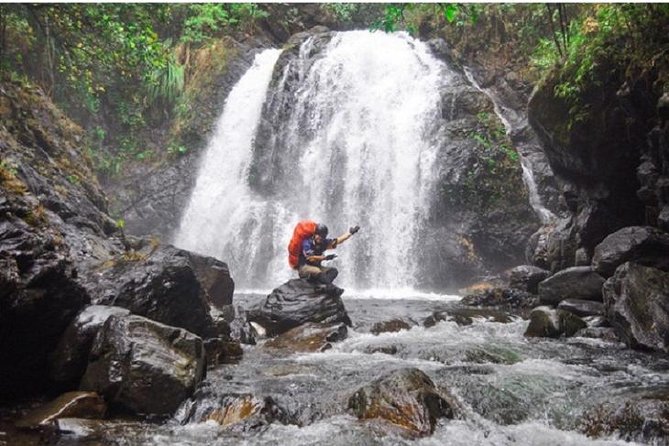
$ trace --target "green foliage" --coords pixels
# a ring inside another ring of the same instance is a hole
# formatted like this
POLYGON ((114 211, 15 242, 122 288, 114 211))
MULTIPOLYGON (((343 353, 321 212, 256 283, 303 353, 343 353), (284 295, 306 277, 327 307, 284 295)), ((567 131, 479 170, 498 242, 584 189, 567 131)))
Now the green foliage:
POLYGON ((267 13, 255 4, 251 3, 233 3, 229 4, 217 3, 206 3, 202 4, 194 4, 188 5, 187 17, 184 22, 181 41, 187 43, 201 43, 212 37, 217 35, 223 29, 236 26, 245 21, 254 21, 258 19, 267 17, 267 13))
POLYGON ((168 104, 175 104, 184 88, 184 66, 178 63, 173 56, 167 59, 165 65, 154 70, 151 74, 148 83, 148 97, 152 102, 163 101, 168 104))
POLYGON ((359 11, 360 7, 360 3, 327 3, 322 6, 327 10, 333 12, 337 20, 344 22, 350 22, 355 14, 359 11))

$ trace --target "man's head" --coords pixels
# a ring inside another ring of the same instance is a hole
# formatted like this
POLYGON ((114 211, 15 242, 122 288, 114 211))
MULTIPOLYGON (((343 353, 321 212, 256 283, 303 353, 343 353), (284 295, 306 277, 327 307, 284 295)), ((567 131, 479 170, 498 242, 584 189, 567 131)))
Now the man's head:
POLYGON ((326 240, 329 231, 327 226, 323 224, 318 224, 316 228, 316 230, 314 234, 314 241, 317 243, 321 243, 325 238, 326 240))

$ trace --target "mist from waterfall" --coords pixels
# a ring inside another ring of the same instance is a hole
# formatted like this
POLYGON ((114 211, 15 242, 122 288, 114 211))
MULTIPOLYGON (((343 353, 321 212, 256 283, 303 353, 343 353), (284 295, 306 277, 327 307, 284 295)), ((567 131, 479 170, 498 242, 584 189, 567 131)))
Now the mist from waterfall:
POLYGON ((336 34, 316 60, 309 60, 314 42, 310 39, 303 43, 297 59, 300 86, 288 97, 278 99, 291 106, 287 118, 268 105, 268 96, 276 102, 289 81, 288 64, 278 76, 278 84, 271 91, 267 89, 279 51, 267 51, 258 56, 255 64, 230 93, 216 132, 203 159, 196 186, 175 242, 178 246, 218 258, 228 263, 238 288, 271 288, 296 275, 287 264, 287 247, 294 225, 301 219, 312 219, 329 225, 331 237, 342 235, 351 225, 358 224, 362 227, 359 233, 335 251, 339 257, 331 264, 340 270, 339 285, 361 289, 410 289, 416 287, 415 278, 420 265, 420 250, 416 237, 425 224, 436 181, 435 162, 439 144, 434 136, 441 114, 439 88, 450 80, 450 72, 444 64, 433 57, 425 44, 403 33, 393 34, 352 31, 336 34), (269 146, 255 147, 254 137, 260 118, 275 123, 280 119, 279 131, 271 137, 269 146), (268 192, 253 186, 253 174, 271 178, 272 190, 268 192), (254 160, 254 154, 263 153, 267 161, 262 165, 254 160))

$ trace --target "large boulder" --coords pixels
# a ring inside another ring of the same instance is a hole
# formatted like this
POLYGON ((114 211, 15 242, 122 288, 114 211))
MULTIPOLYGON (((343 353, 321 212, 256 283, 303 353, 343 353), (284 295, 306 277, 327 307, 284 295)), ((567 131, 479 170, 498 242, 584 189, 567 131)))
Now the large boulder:
POLYGON ((88 363, 88 356, 97 333, 110 316, 123 316, 129 314, 129 310, 120 307, 97 305, 92 305, 87 307, 79 313, 66 329, 50 359, 51 377, 55 382, 76 387, 84 373, 88 363))
POLYGON ((556 305, 561 301, 567 298, 588 300, 601 301, 601 288, 604 283, 604 279, 590 267, 571 267, 559 272, 539 283, 538 288, 538 293, 541 304, 556 305))
POLYGON ((89 364, 81 383, 81 389, 95 391, 104 396, 108 402, 141 414, 154 414, 167 415, 173 413, 182 402, 192 394, 196 385, 203 379, 205 368, 205 359, 203 343, 200 338, 182 329, 161 324, 137 315, 109 317, 96 337, 89 358, 89 364))
POLYGON ((609 235, 595 248, 592 263, 593 268, 604 277, 612 276, 617 267, 628 261, 633 261, 639 264, 655 267, 664 270, 669 270, 669 235, 653 227, 639 226, 633 226, 621 229, 609 235))
POLYGON ((619 267, 613 276, 607 280, 603 288, 604 302, 608 318, 620 338, 631 348, 648 349, 669 352, 669 307, 667 303, 669 294, 669 272, 665 272, 658 269, 629 262, 619 267))
POLYGON ((530 314, 530 321, 526 330, 523 336, 530 337, 542 337, 557 338, 563 335, 567 337, 573 336, 576 332, 587 327, 587 324, 577 316, 568 311, 558 310, 545 306, 541 306, 534 309, 530 314))
POLYGON ((229 269, 227 264, 212 257, 202 256, 193 253, 189 253, 189 258, 195 273, 201 285, 208 295, 211 303, 219 309, 227 305, 231 305, 234 292, 234 282, 230 275, 229 269))
POLYGON ((213 337, 219 334, 210 315, 209 297, 205 284, 217 282, 201 281, 203 265, 207 261, 201 261, 196 254, 167 245, 154 246, 147 252, 141 251, 132 255, 127 253, 102 266, 101 271, 87 285, 96 303, 124 307, 134 313, 168 325, 183 328, 202 337, 213 337))
POLYGON ((303 279, 292 279, 272 291, 263 304, 249 311, 248 316, 249 321, 257 323, 264 328, 269 336, 274 336, 285 332, 293 328, 308 322, 315 322, 327 324, 343 323, 350 326, 351 322, 341 298, 329 291, 327 287, 320 285, 313 284, 303 279))
POLYGON ((399 428, 412 436, 419 437, 427 436, 433 433, 438 417, 454 418, 454 402, 449 400, 450 396, 441 394, 436 388, 431 379, 423 372, 417 369, 402 369, 390 373, 359 389, 349 399, 348 406, 360 420, 379 419, 399 428))
POLYGON ((47 384, 48 354, 53 351, 61 335, 72 319, 90 300, 88 293, 77 282, 77 269, 60 232, 43 221, 35 220, 41 205, 27 197, 11 196, 0 188, 0 272, 0 400, 3 396, 12 397, 41 390, 47 384))
POLYGON ((538 292, 538 284, 542 281, 549 277, 550 273, 549 271, 535 266, 527 265, 521 265, 510 270, 510 275, 509 284, 510 288, 517 289, 535 294, 538 292))

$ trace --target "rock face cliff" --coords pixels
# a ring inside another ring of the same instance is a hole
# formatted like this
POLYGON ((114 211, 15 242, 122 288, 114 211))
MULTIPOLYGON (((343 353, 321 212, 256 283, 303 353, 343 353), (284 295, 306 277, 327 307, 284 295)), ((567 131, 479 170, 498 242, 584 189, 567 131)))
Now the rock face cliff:
POLYGON ((543 247, 544 253, 533 252, 535 261, 555 270, 574 265, 588 263, 592 257, 595 246, 608 235, 625 226, 648 225, 668 229, 667 218, 669 214, 667 187, 669 183, 669 148, 667 144, 667 115, 669 111, 669 96, 662 90, 668 71, 661 63, 640 74, 630 77, 611 60, 601 60, 593 77, 594 81, 587 84, 575 105, 574 100, 558 96, 555 92, 557 85, 564 81, 558 72, 552 73, 535 91, 529 103, 529 120, 541 139, 552 169, 563 185, 562 195, 570 214, 568 219, 545 231, 543 237, 549 242, 543 247))
MULTIPOLYGON (((191 330, 204 337, 228 337, 227 323, 214 321, 210 315, 210 303, 230 304, 234 286, 225 263, 145 240, 127 239, 107 213, 107 200, 98 183, 84 150, 83 131, 64 116, 39 89, 18 83, 1 82, 0 90, 0 400, 13 399, 51 389, 59 371, 53 369, 51 358, 66 328, 89 303, 114 304, 128 308, 130 312, 161 320, 175 326, 191 330), (180 306, 188 298, 188 308, 180 306)), ((84 372, 75 370, 73 376, 84 372)))

